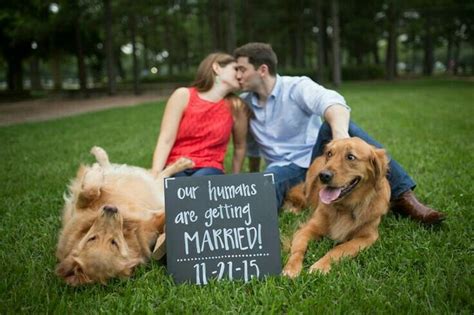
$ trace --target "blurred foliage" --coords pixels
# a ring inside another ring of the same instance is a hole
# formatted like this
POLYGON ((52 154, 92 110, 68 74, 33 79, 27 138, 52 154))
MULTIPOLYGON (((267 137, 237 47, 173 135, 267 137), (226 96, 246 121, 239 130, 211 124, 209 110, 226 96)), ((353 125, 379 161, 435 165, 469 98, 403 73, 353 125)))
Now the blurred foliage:
MULTIPOLYGON (((318 47, 317 34, 323 31, 324 67, 331 68, 332 19, 328 1, 320 0, 321 5, 323 30, 318 28, 315 0, 282 1, 266 0, 166 0, 152 1, 110 0, 114 65, 118 82, 133 80, 131 45, 132 39, 136 41, 136 54, 139 68, 137 72, 141 82, 179 80, 188 81, 199 61, 210 52, 218 50, 230 52, 237 46, 249 41, 270 42, 279 56, 279 71, 317 76, 318 47)), ((388 46, 389 25, 393 24, 397 39, 396 56, 400 73, 430 74, 439 70, 454 74, 472 75, 474 71, 474 2, 461 0, 370 0, 364 1, 348 0, 339 2, 343 75, 343 80, 380 78, 380 69, 385 71, 388 46), (395 8, 389 15, 388 11, 391 6, 395 8)), ((53 87, 73 88, 78 86, 78 72, 85 71, 89 87, 103 86, 107 81, 105 67, 108 57, 105 52, 105 25, 104 0, 55 0, 51 1, 33 0, 3 0, 0 4, 0 66, 2 86, 16 92, 31 88, 30 80, 42 83, 33 89, 53 87)))

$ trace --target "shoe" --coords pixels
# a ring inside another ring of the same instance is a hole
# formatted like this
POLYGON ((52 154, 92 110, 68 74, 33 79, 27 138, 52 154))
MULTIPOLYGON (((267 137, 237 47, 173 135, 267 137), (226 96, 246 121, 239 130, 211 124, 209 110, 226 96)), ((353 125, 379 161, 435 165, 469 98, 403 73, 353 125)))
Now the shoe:
POLYGON ((400 195, 399 197, 391 202, 391 209, 397 212, 408 216, 414 220, 429 225, 437 224, 442 222, 445 218, 447 216, 443 213, 430 208, 424 205, 418 201, 412 190, 408 190, 400 195))

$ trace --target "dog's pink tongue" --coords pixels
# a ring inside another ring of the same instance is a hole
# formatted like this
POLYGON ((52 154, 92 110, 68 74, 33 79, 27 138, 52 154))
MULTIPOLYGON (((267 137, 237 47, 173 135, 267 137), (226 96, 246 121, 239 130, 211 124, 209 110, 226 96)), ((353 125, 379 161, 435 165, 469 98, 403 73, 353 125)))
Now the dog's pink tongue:
POLYGON ((326 187, 321 190, 320 190, 319 194, 321 201, 325 204, 329 204, 338 198, 342 190, 342 188, 332 188, 326 187))

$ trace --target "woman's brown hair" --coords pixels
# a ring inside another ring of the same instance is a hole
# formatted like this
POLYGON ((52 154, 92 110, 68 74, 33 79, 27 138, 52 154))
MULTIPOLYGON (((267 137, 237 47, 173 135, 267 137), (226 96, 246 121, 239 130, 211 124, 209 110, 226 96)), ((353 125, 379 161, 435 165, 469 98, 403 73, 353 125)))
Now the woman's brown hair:
POLYGON ((212 66, 216 62, 220 67, 224 67, 233 62, 235 62, 235 58, 229 54, 217 52, 209 54, 200 64, 197 70, 195 79, 191 86, 195 87, 199 92, 205 92, 211 89, 215 81, 216 74, 215 74, 212 66))

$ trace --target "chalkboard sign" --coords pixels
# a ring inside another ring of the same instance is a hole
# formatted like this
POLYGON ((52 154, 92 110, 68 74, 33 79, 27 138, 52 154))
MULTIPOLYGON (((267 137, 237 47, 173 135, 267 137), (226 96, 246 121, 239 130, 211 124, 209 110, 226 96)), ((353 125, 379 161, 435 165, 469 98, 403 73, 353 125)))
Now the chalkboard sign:
POLYGON ((167 265, 168 271, 178 283, 187 281, 198 284, 207 284, 209 279, 242 279, 246 282, 255 277, 261 278, 267 275, 278 275, 281 271, 281 262, 277 210, 273 174, 251 173, 251 174, 169 178, 165 179, 166 231, 167 265))

